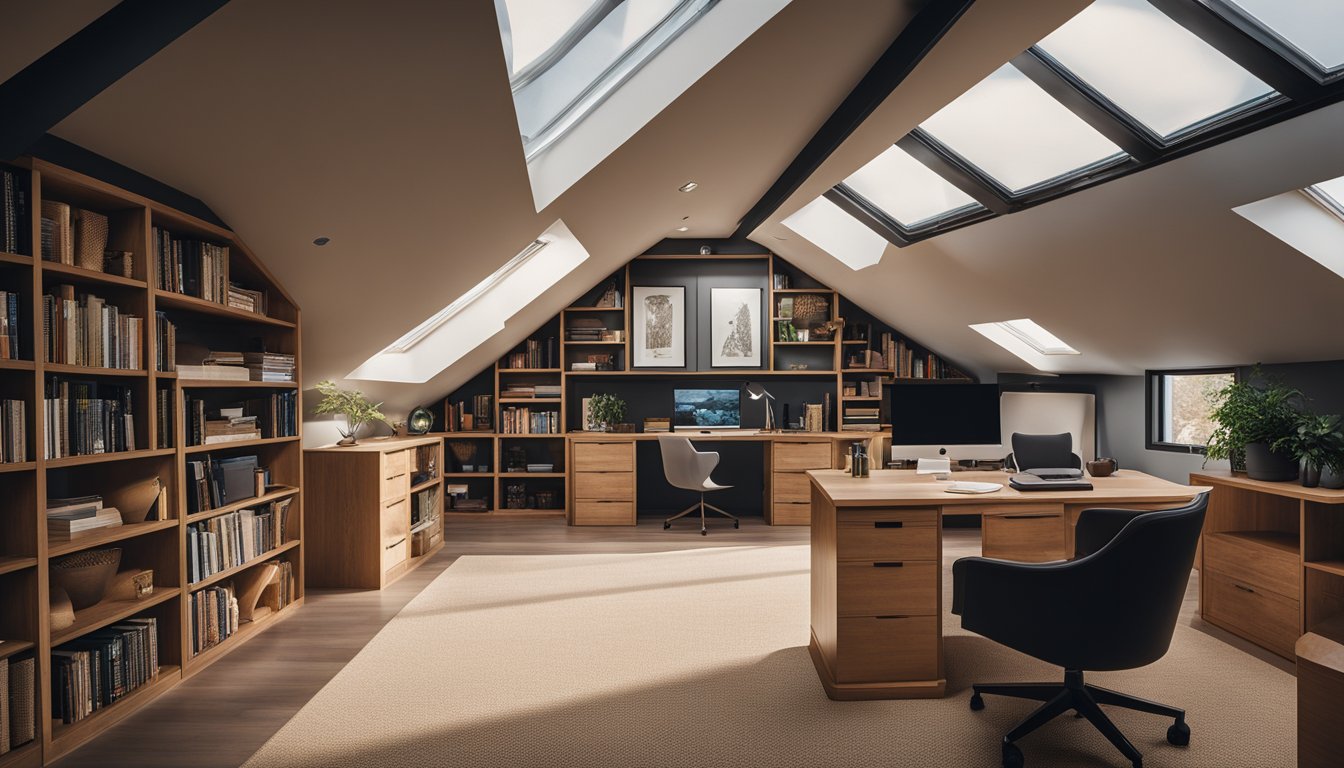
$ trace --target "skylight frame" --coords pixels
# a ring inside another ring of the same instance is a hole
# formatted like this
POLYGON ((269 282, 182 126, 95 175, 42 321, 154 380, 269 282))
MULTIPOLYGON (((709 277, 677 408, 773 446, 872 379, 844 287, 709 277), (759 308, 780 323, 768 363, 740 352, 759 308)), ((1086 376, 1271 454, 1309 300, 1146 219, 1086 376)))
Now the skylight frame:
POLYGON ((1344 176, 1324 182, 1319 182, 1302 189, 1301 192, 1330 213, 1344 221, 1344 200, 1333 195, 1321 185, 1331 182, 1344 180, 1344 176))
POLYGON ((553 44, 529 64, 510 77, 510 87, 512 92, 516 93, 552 67, 574 48, 575 46, 613 11, 620 6, 623 0, 592 0, 590 6, 578 20, 553 44))
POLYGON ((1061 367, 1056 364, 1066 358, 1081 355, 1081 352, 1064 342, 1042 326, 1029 318, 1020 318, 1015 320, 986 322, 970 324, 969 328, 1034 368, 1044 372, 1056 372, 1061 367), (1059 343, 1060 347, 1056 348, 1041 343, 1030 334, 1021 324, 1030 324, 1059 343))
POLYGON ((1234 3, 1223 0, 1195 0, 1249 37, 1270 50, 1322 86, 1344 80, 1344 63, 1330 67, 1324 67, 1312 56, 1252 14, 1234 3))
MULTIPOLYGON (((937 228, 949 222, 983 215, 987 210, 983 203, 973 198, 968 202, 909 223, 902 222, 895 214, 864 194, 848 182, 860 171, 856 171, 833 188, 839 200, 832 200, 843 207, 856 206, 868 212, 872 217, 882 220, 885 225, 905 238, 916 236, 922 232, 937 228)), ((899 151, 914 162, 919 163, 918 159, 898 142, 882 152, 880 157, 894 150, 899 151)), ((927 171, 962 193, 967 193, 932 169, 924 166, 927 171)))

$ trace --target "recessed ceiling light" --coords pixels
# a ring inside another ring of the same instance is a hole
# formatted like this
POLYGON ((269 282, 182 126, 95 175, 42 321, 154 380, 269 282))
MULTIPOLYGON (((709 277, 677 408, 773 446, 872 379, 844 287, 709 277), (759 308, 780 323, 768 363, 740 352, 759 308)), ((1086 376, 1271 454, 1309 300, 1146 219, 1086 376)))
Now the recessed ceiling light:
POLYGON ((689 230, 689 226, 681 226, 676 228, 676 231, 681 232, 685 232, 689 230))
POLYGON ((690 192, 695 190, 699 186, 697 182, 693 181, 689 181, 678 188, 680 192, 690 192))
POLYGON ((324 236, 314 239, 313 243, 318 246, 324 246, 330 242, 330 238, 324 236))

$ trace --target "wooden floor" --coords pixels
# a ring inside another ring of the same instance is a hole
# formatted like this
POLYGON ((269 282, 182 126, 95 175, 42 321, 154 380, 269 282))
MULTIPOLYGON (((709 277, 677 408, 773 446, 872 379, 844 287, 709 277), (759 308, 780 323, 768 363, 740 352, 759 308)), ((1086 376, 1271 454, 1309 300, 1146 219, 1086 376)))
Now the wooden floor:
MULTIPOLYGON (((720 525, 703 538, 694 527, 664 531, 656 519, 632 528, 570 528, 560 520, 450 521, 445 549, 424 565, 385 591, 310 591, 305 605, 292 617, 271 628, 101 736, 55 764, 61 768, 233 768, 242 764, 362 649, 387 621, 459 556, 493 554, 635 553, 722 546, 759 546, 805 544, 810 540, 807 527, 769 527, 756 518, 745 518, 739 531, 720 525)), ((1194 575, 1180 619, 1291 672, 1292 665, 1201 622, 1197 615, 1198 574, 1194 575)), ((945 534, 944 557, 948 559, 979 554, 979 529, 948 529, 945 534)))

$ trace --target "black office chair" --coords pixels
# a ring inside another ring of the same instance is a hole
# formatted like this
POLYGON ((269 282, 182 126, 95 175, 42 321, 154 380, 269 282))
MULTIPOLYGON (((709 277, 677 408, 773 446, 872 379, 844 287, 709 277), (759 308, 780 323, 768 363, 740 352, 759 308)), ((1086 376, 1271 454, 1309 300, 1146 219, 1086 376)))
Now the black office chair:
POLYGON ((1082 458, 1072 452, 1072 437, 1070 433, 1065 433, 1050 435, 1024 434, 1014 432, 1011 437, 1012 452, 1007 459, 1008 464, 1019 472, 1043 468, 1065 468, 1082 469, 1082 458))
POLYGON ((1078 557, 1065 563, 1032 564, 973 557, 955 561, 953 613, 961 616, 963 627, 1023 653, 1064 668, 1064 683, 974 684, 970 705, 972 710, 984 709, 982 693, 1037 700, 1045 703, 1002 739, 1003 767, 1021 768, 1024 755, 1014 743, 1069 709, 1088 719, 1137 768, 1142 766, 1142 756, 1098 706, 1104 704, 1175 718, 1166 735, 1169 744, 1187 746, 1190 733, 1182 710, 1086 684, 1082 673, 1139 668, 1159 660, 1167 652, 1186 590, 1207 505, 1207 492, 1180 509, 1146 512, 1093 508, 1080 513, 1076 529, 1078 557))

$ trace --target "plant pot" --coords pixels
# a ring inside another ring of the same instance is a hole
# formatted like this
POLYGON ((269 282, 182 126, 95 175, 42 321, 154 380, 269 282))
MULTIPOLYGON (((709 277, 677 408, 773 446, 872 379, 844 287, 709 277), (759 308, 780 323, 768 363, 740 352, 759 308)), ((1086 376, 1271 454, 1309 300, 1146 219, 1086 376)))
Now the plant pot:
POLYGON ((1321 474, 1321 469, 1316 465, 1309 463, 1304 463, 1301 467, 1301 484, 1303 487, 1314 488, 1320 484, 1321 474))
POLYGON ((1289 455, 1274 452, 1270 450, 1269 444, 1256 442, 1245 445, 1247 475, 1252 479, 1266 481, 1286 481, 1297 480, 1299 473, 1299 463, 1289 455))
POLYGON ((1344 489, 1344 471, 1336 471, 1328 468, 1321 469, 1320 484, 1320 488, 1333 489, 1344 489))

